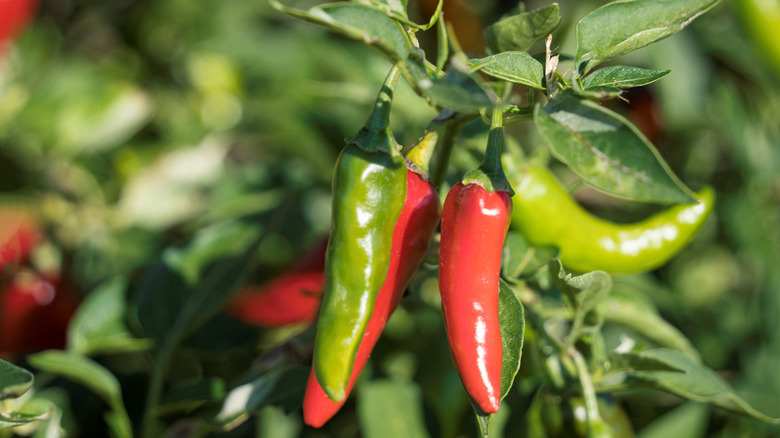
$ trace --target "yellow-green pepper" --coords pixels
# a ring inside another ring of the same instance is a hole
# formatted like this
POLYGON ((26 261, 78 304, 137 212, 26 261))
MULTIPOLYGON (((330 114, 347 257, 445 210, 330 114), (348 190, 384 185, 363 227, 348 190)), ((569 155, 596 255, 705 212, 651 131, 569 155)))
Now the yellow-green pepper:
POLYGON ((639 222, 628 224, 618 224, 594 216, 581 207, 569 194, 545 166, 532 161, 506 166, 507 174, 515 191, 513 202, 512 228, 521 232, 529 243, 535 246, 556 246, 560 252, 560 260, 567 268, 579 271, 603 270, 614 274, 624 274, 646 271, 660 266, 681 250, 696 234, 711 211, 714 201, 714 194, 712 188, 705 188, 697 194, 698 203, 673 206, 639 222))

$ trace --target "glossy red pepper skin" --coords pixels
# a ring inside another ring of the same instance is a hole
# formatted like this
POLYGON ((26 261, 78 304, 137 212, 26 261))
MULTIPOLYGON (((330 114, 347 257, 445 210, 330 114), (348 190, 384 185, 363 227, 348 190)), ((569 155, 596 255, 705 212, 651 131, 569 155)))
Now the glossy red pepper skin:
POLYGON ((407 188, 405 202, 394 228, 389 267, 386 279, 378 295, 373 312, 361 341, 343 401, 337 402, 330 400, 317 381, 313 369, 310 373, 305 393, 303 408, 305 424, 315 427, 320 427, 332 417, 342 407, 367 361, 388 320, 397 307, 410 280, 423 258, 439 220, 440 204, 438 195, 432 184, 411 171, 407 170, 407 188))
POLYGON ((502 347, 498 313, 499 280, 502 250, 511 215, 512 204, 509 193, 502 191, 489 192, 479 184, 464 184, 460 181, 447 195, 442 211, 439 284, 448 339, 456 367, 469 395, 485 413, 494 413, 499 409, 502 362, 502 347))
POLYGON ((276 328, 302 323, 309 323, 315 320, 320 304, 325 279, 324 264, 327 241, 323 241, 311 252, 302 263, 288 270, 275 279, 263 286, 249 287, 243 290, 230 301, 226 307, 227 313, 247 324, 263 327, 276 328))

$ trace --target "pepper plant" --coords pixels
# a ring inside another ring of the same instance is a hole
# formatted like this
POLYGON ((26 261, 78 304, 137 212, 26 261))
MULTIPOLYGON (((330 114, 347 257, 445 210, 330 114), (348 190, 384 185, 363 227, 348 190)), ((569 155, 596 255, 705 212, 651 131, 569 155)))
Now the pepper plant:
MULTIPOLYGON (((709 14, 724 14, 717 0, 639 0, 510 6, 483 29, 484 44, 462 38, 463 11, 452 3, 365 0, 317 4, 277 0, 192 6, 178 0, 112 6, 137 12, 105 15, 124 22, 114 35, 140 28, 122 49, 104 57, 100 75, 82 77, 97 68, 82 53, 103 53, 89 45, 67 49, 60 75, 47 76, 63 11, 42 1, 39 21, 11 53, 0 94, 0 140, 10 145, 7 160, 38 178, 33 194, 5 187, 2 195, 27 196, 39 222, 48 226, 24 252, 14 237, 22 226, 0 221, 2 288, 54 265, 79 291, 80 303, 67 329, 65 346, 0 350, 0 433, 45 436, 365 436, 371 438, 406 436, 650 437, 691 432, 690 436, 776 433, 780 422, 755 395, 743 397, 731 387, 737 380, 714 371, 753 331, 730 343, 708 337, 706 327, 690 340, 682 303, 672 288, 705 292, 719 283, 696 273, 687 245, 715 239, 721 226, 742 222, 751 196, 732 196, 694 157, 682 166, 673 146, 695 137, 690 126, 654 145, 655 134, 635 112, 647 87, 661 87, 682 64, 647 66, 637 54, 684 36, 709 14), (108 103, 81 102, 68 92, 95 88, 108 103), (74 105, 59 124, 42 125, 40 119, 62 111, 63 102, 74 105), (723 219, 716 214, 723 193, 735 213, 723 219), (333 98, 332 105, 309 104, 317 93, 333 98), (207 35, 185 40, 196 28, 207 35), (270 68, 260 55, 281 63, 270 68)), ((756 259, 771 259, 774 246, 730 227, 756 259)), ((732 111, 740 93, 724 85, 713 111, 732 111)), ((739 145, 740 132, 763 132, 748 117, 725 135, 739 145)), ((761 154, 748 148, 736 161, 747 170, 769 164, 754 161, 761 154)), ((766 169, 754 187, 772 187, 771 168, 766 169)), ((675 107, 677 96, 664 93, 662 104, 675 107)), ((734 259, 721 247, 717 261, 734 259)))

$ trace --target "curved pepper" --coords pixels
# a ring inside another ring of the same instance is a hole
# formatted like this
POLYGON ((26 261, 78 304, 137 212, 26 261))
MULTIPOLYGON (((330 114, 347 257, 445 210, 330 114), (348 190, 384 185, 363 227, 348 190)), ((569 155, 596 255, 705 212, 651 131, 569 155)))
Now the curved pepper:
POLYGON ((314 321, 319 308, 324 282, 324 262, 326 246, 326 241, 311 252, 301 264, 287 271, 266 285, 244 289, 230 301, 226 307, 226 311, 231 315, 247 324, 265 327, 282 327, 294 324, 314 321))
POLYGON ((512 211, 511 192, 501 167, 500 155, 503 139, 501 128, 502 112, 497 108, 493 113, 485 159, 479 170, 471 172, 448 193, 442 210, 439 268, 439 285, 448 339, 457 370, 469 395, 484 413, 495 413, 500 407, 501 378, 503 354, 498 312, 500 271, 503 246, 512 211))
POLYGON ((309 376, 304 398, 303 409, 305 423, 314 427, 320 427, 332 417, 344 404, 383 330, 386 323, 399 304, 403 293, 424 256, 439 219, 440 203, 438 195, 433 185, 414 172, 407 170, 407 187, 405 203, 393 230, 393 240, 387 277, 377 297, 373 313, 363 336, 346 390, 345 399, 338 402, 330 400, 316 380, 313 369, 309 376))
POLYGON ((516 192, 513 198, 514 212, 512 216, 512 226, 520 231, 529 243, 535 246, 555 246, 559 248, 561 262, 568 268, 583 272, 597 270, 623 274, 645 271, 660 266, 681 250, 696 234, 712 210, 714 199, 712 188, 705 188, 697 194, 698 203, 673 206, 639 222, 628 224, 617 224, 594 216, 581 207, 567 192, 546 167, 529 161, 510 174, 516 192))
POLYGON ((334 174, 331 230, 326 257, 324 294, 317 326, 313 364, 317 379, 328 396, 335 401, 343 400, 358 349, 365 330, 374 309, 374 304, 388 272, 394 225, 404 204, 406 185, 406 168, 397 143, 389 129, 389 118, 392 87, 397 81, 399 70, 394 67, 380 93, 367 124, 350 142, 338 158, 334 174))

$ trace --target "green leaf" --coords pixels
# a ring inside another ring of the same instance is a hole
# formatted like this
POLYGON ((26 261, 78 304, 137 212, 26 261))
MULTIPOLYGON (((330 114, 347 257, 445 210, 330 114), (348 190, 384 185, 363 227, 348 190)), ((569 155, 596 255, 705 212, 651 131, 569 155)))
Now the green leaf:
POLYGON ((556 285, 561 291, 565 295, 580 309, 585 313, 596 307, 599 303, 605 299, 612 287, 612 280, 610 275, 603 271, 595 271, 576 276, 565 272, 559 259, 554 259, 549 263, 550 273, 556 285))
POLYGON ((653 70, 636 67, 617 65, 619 66, 610 66, 598 69, 589 74, 582 79, 582 87, 587 90, 598 87, 603 87, 626 88, 644 86, 656 81, 670 73, 672 70, 653 70))
POLYGON ((351 0, 358 3, 371 4, 379 6, 385 8, 389 11, 399 15, 404 18, 407 17, 407 12, 408 0, 351 0))
POLYGON ((499 290, 499 320, 501 332, 503 357, 502 362, 501 389, 501 400, 505 397, 510 390, 521 364, 525 325, 524 308, 508 284, 500 279, 499 290))
POLYGON ((544 76, 544 68, 541 63, 525 52, 513 51, 515 52, 505 52, 483 58, 470 60, 470 64, 487 74, 496 78, 533 88, 543 90, 545 89, 542 83, 544 76))
POLYGON ((579 95, 587 98, 601 101, 616 98, 622 94, 623 90, 619 88, 609 87, 603 87, 601 86, 589 88, 584 90, 579 88, 577 85, 573 89, 574 92, 579 95))
POLYGON ((608 298, 599 305, 599 313, 608 321, 620 324, 633 330, 652 341, 663 347, 669 347, 683 352, 695 358, 700 356, 687 338, 675 327, 661 317, 655 305, 643 296, 638 295, 639 291, 626 291, 622 289, 613 288, 608 298))
POLYGON ((720 0, 633 0, 615 2, 602 6, 581 19, 576 25, 577 52, 575 58, 575 69, 579 75, 583 75, 600 63, 638 49, 680 31, 694 19, 714 6, 720 0))
POLYGON ((569 93, 561 93, 543 108, 539 104, 534 110, 534 120, 537 128, 554 156, 569 166, 571 170, 593 187, 614 196, 645 202, 672 203, 686 203, 695 202, 692 194, 672 172, 652 144, 626 119, 594 102, 580 99, 569 93))
POLYGON ((257 416, 257 433, 256 438, 296 438, 301 436, 300 431, 303 425, 298 416, 286 414, 281 410, 272 406, 265 406, 259 412, 257 416))
POLYGON ((302 366, 285 366, 276 368, 256 378, 240 384, 231 390, 225 398, 220 411, 215 417, 215 421, 227 430, 231 429, 244 422, 250 415, 266 405, 275 405, 284 407, 288 412, 300 406, 310 369, 302 366))
POLYGON ((671 436, 676 436, 694 438, 704 438, 706 429, 708 413, 709 409, 707 405, 691 402, 687 402, 658 418, 641 430, 637 437, 640 438, 667 438, 671 436))
POLYGON ((42 414, 33 414, 14 412, 0 412, 0 430, 2 430, 20 426, 36 421, 48 419, 51 414, 50 410, 42 414))
POLYGON ((472 403, 475 409, 477 423, 481 437, 485 438, 489 437, 490 423, 492 416, 491 414, 485 414, 480 411, 472 401, 472 403))
POLYGON ((216 377, 205 377, 191 383, 178 386, 167 391, 156 409, 156 415, 170 415, 174 413, 184 413, 191 412, 200 407, 206 404, 220 403, 225 399, 226 393, 224 380, 216 377))
POLYGON ((126 283, 125 279, 117 279, 104 284, 88 295, 78 308, 68 327, 68 336, 67 340, 68 350, 84 355, 103 353, 131 352, 145 349, 151 346, 149 341, 135 338, 130 332, 125 322, 126 312, 126 299, 125 295, 126 283))
POLYGON ((637 370, 629 371, 628 376, 646 385, 690 400, 709 403, 722 409, 751 417, 772 424, 780 424, 780 418, 771 417, 755 409, 735 393, 729 385, 712 370, 684 353, 668 349, 651 349, 638 354, 648 360, 663 362, 680 371, 667 371, 661 370, 647 371, 637 370))
MULTIPOLYGON (((307 11, 288 7, 275 0, 270 0, 271 4, 278 10, 294 17, 310 23, 322 26, 332 31, 375 47, 394 63, 406 58, 412 45, 402 25, 383 12, 367 5, 354 3, 330 3, 314 7, 307 11)), ((388 4, 397 4, 402 2, 387 0, 388 4)))
POLYGON ((394 438, 401 437, 416 438, 429 436, 422 415, 422 398, 418 385, 412 382, 383 380, 365 382, 360 386, 357 410, 362 435, 366 438, 394 438))
POLYGON ((502 270, 505 276, 509 278, 516 278, 530 274, 542 267, 547 265, 550 259, 557 256, 558 250, 554 247, 550 246, 546 247, 534 247, 529 245, 521 233, 510 230, 506 235, 502 260, 502 270))
POLYGON ((468 72, 466 68, 453 67, 441 78, 417 77, 417 84, 424 94, 436 105, 441 108, 450 108, 458 112, 475 112, 482 108, 490 108, 493 104, 491 98, 494 94, 481 79, 474 74, 468 72))
POLYGON ((632 371, 660 371, 685 372, 685 370, 677 367, 673 364, 665 360, 642 354, 643 353, 632 351, 621 353, 616 352, 612 358, 614 364, 619 368, 624 368, 632 371))
POLYGON ((132 427, 123 402, 120 385, 115 376, 101 365, 84 356, 71 352, 55 350, 48 350, 27 357, 30 364, 43 371, 62 376, 85 386, 102 398, 110 407, 113 412, 106 414, 106 422, 112 427, 113 435, 117 437, 132 437, 132 427))
POLYGON ((545 7, 527 12, 521 12, 506 16, 497 22, 487 27, 486 32, 486 43, 489 49, 494 53, 509 51, 526 51, 535 42, 551 33, 559 24, 561 20, 560 10, 556 2, 545 7))
POLYGON ((259 237, 259 225, 236 221, 208 227, 200 231, 187 246, 179 248, 169 248, 163 252, 162 259, 151 267, 139 284, 137 317, 145 334, 160 341, 174 336, 183 337, 195 330, 217 313, 240 285, 254 259, 259 237))
POLYGON ((1 359, 0 362, 0 400, 10 399, 19 397, 30 389, 34 380, 34 376, 28 371, 1 359))

